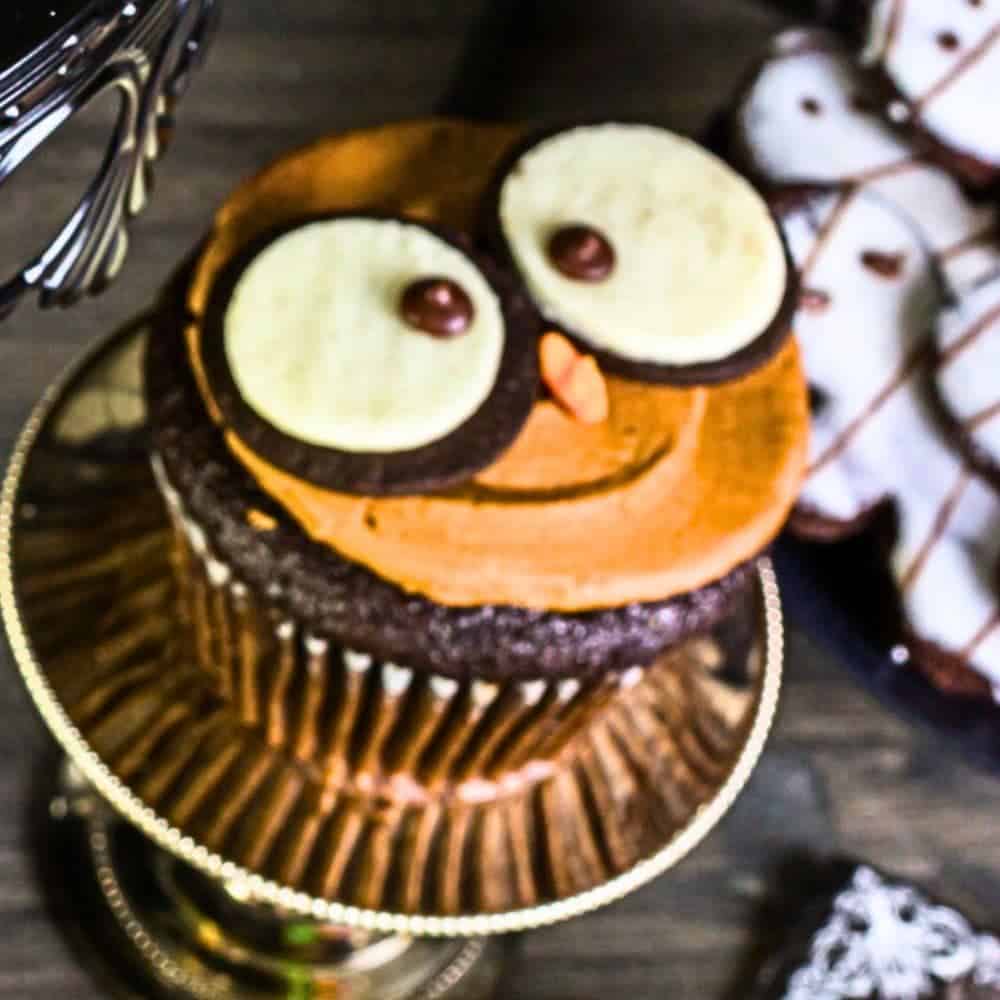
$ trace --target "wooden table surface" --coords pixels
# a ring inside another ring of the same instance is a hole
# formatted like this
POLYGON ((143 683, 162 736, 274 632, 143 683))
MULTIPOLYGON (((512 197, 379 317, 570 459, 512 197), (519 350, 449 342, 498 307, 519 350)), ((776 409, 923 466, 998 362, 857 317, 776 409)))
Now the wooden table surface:
MULTIPOLYGON (((695 131, 731 89, 767 36, 784 22, 780 13, 750 0, 547 0, 543 3, 504 1, 486 36, 473 30, 486 11, 486 0, 281 0, 229 0, 226 21, 212 58, 183 107, 175 145, 160 171, 153 207, 136 226, 125 275, 109 293, 68 313, 42 315, 27 307, 0 331, 0 452, 6 453, 38 393, 80 349, 142 308, 202 230, 214 206, 237 180, 285 149, 325 131, 446 110, 487 117, 532 118, 632 115, 695 131)), ((793 629, 780 720, 765 759, 735 810, 701 848, 674 872, 602 913, 527 936, 503 995, 535 1000, 743 997, 742 970, 775 931, 762 905, 780 879, 808 877, 808 856, 847 851, 934 885, 987 919, 1000 919, 996 818, 1000 815, 1000 783, 973 770, 932 739, 899 721, 857 688, 838 665, 793 629)), ((3 649, 0 695, 0 998, 100 997, 63 942, 36 879, 27 815, 48 741, 3 649)), ((0 197, 5 239, 0 264, 13 264, 80 189, 100 151, 97 112, 29 166, 0 197)))

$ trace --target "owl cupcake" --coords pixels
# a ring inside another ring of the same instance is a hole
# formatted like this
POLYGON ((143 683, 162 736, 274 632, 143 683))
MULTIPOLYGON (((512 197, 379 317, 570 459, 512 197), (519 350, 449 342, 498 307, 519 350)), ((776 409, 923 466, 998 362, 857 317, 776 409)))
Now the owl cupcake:
POLYGON ((513 129, 432 120, 340 135, 286 157, 240 188, 221 209, 191 271, 182 308, 166 309, 149 345, 146 367, 154 468, 175 529, 174 570, 190 654, 244 723, 339 788, 351 783, 392 801, 478 800, 539 780, 586 722, 680 643, 720 622, 750 586, 755 561, 782 527, 796 498, 806 459, 808 397, 790 324, 794 276, 780 231, 761 197, 739 175, 692 142, 650 125, 603 123, 527 137, 513 129))

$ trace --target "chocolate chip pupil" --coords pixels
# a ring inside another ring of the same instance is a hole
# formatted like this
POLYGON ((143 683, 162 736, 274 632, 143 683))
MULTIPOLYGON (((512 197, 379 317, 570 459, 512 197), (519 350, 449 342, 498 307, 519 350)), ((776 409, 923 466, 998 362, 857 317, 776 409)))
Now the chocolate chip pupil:
POLYGON ((462 287, 451 279, 439 277, 419 279, 405 288, 400 300, 400 311, 404 320, 409 326, 433 336, 445 338, 461 335, 469 329, 475 314, 475 309, 471 299, 462 287))
POLYGON ((564 275, 573 280, 592 282, 602 281, 610 275, 615 265, 615 252, 609 240, 598 230, 586 225, 570 225, 557 230, 549 241, 548 248, 549 257, 555 267, 564 275))

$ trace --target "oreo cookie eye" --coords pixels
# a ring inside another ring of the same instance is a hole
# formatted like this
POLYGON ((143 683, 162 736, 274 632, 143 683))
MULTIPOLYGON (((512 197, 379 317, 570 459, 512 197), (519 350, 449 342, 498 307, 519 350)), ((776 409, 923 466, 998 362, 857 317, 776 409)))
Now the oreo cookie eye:
POLYGON ((533 140, 517 152, 497 181, 491 230, 500 254, 513 263, 541 317, 596 355, 604 369, 644 381, 684 384, 720 382, 740 375, 766 361, 788 336, 794 303, 793 273, 781 233, 764 201, 742 177, 693 142, 657 127, 608 123, 570 129, 533 140))
POLYGON ((313 220, 269 235, 243 252, 215 282, 201 332, 200 349, 208 387, 224 421, 244 443, 273 465, 322 486, 347 492, 390 494, 421 492, 464 481, 492 462, 517 434, 530 412, 539 384, 532 318, 511 298, 491 264, 474 258, 443 232, 401 219, 342 216, 313 220))

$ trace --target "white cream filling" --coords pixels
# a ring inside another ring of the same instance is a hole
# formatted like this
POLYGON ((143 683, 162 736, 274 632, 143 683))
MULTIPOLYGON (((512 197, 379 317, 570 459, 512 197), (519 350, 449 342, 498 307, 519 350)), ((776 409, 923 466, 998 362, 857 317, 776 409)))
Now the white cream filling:
POLYGON ((417 448, 444 437, 465 422, 487 398, 497 378, 506 334, 500 302, 480 270, 461 251, 419 226, 388 220, 346 218, 310 223, 274 241, 249 265, 236 287, 225 318, 225 350, 236 385, 244 400, 263 418, 288 435, 314 445, 356 452, 393 452, 417 448), (398 304, 402 291, 415 280, 441 276, 460 284, 475 305, 475 317, 465 334, 445 341, 409 327, 401 317, 398 304))
POLYGON ((505 182, 500 197, 500 220, 513 257, 536 302, 548 319, 581 334, 596 346, 632 360, 664 364, 689 364, 722 359, 753 341, 774 319, 785 291, 787 266, 780 238, 765 203, 743 178, 691 141, 651 126, 610 124, 573 129, 545 140, 526 154, 505 182), (618 260, 609 279, 592 283, 570 280, 552 265, 546 247, 555 230, 579 222, 600 230, 612 243, 618 260))

